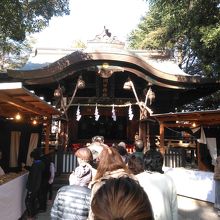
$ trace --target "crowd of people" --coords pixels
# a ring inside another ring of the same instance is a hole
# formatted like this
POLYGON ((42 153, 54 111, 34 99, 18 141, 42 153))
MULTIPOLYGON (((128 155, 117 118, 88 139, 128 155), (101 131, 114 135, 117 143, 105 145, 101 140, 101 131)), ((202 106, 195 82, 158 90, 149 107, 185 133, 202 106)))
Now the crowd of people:
POLYGON ((69 185, 61 187, 58 191, 51 209, 50 215, 52 220, 64 219, 68 220, 72 219, 89 220, 102 220, 106 219, 111 220, 115 219, 134 220, 177 220, 178 216, 177 196, 175 186, 171 178, 165 174, 162 169, 163 163, 163 157, 152 141, 150 150, 144 153, 144 145, 142 140, 136 140, 134 144, 135 153, 127 153, 125 143, 121 142, 110 146, 104 145, 104 138, 97 136, 92 139, 92 143, 84 147, 77 150, 75 154, 78 162, 78 167, 69 175, 69 185))
MULTIPOLYGON (((41 212, 46 212, 48 204, 52 204, 50 215, 52 220, 68 220, 72 219, 83 220, 102 220, 106 219, 111 220, 119 219, 128 220, 178 220, 178 211, 176 187, 171 177, 165 174, 163 170, 164 159, 158 148, 154 139, 151 139, 149 147, 146 151, 142 140, 136 138, 134 144, 134 152, 128 152, 124 142, 115 143, 109 146, 104 143, 104 137, 100 136, 96 136, 92 138, 92 142, 79 149, 74 153, 77 159, 78 165, 75 169, 69 176, 69 185, 64 186, 59 189, 53 202, 53 183, 55 176, 55 167, 51 154, 43 155, 41 149, 37 148, 32 151, 30 155, 33 161, 31 167, 26 168, 29 170, 28 179, 26 185, 27 192, 25 200, 27 220, 35 219, 36 215, 41 212)), ((220 156, 217 156, 214 173, 215 187, 215 200, 214 207, 220 217, 220 156)))
MULTIPOLYGON (((113 220, 117 219, 130 220, 178 220, 178 209, 176 188, 172 178, 164 173, 163 168, 164 159, 157 146, 155 140, 150 140, 150 146, 146 151, 142 140, 136 139, 134 143, 134 152, 128 152, 124 142, 115 143, 109 146, 104 143, 104 137, 100 136, 96 136, 92 138, 92 142, 77 150, 75 154, 78 164, 74 171, 69 175, 69 185, 64 186, 59 189, 53 202, 53 183, 55 176, 55 166, 51 154, 43 155, 41 149, 37 148, 32 151, 30 155, 33 161, 31 167, 26 168, 29 170, 28 179, 26 185, 27 192, 25 200, 27 220, 35 219, 36 215, 41 212, 46 212, 48 204, 52 204, 50 215, 52 220, 68 220, 72 219, 83 220, 113 220)), ((220 217, 220 155, 216 160, 214 175, 215 185, 215 200, 214 207, 220 217)))

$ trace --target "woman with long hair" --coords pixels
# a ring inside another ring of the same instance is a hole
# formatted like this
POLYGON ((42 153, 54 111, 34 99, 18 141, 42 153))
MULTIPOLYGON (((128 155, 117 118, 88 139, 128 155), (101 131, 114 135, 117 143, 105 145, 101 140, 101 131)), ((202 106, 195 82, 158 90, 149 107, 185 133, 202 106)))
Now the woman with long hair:
MULTIPOLYGON (((123 161, 120 155, 117 151, 117 150, 113 148, 107 147, 108 148, 103 148, 103 149, 98 158, 98 164, 97 171, 96 175, 94 179, 91 183, 90 186, 92 190, 91 199, 92 199, 97 190, 105 183, 105 181, 111 178, 129 177, 136 180, 136 176, 132 174, 123 161)), ((93 214, 91 210, 90 209, 89 219, 93 219, 93 214)))

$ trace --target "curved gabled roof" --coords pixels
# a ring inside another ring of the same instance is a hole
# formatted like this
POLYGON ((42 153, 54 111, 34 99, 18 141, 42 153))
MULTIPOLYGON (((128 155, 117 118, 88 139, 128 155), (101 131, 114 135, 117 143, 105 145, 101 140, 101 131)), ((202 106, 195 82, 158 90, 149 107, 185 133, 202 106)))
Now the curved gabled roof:
POLYGON ((180 71, 174 68, 169 72, 162 71, 161 68, 163 68, 163 63, 159 64, 162 66, 160 69, 156 67, 152 63, 150 59, 143 56, 143 50, 142 54, 138 52, 132 52, 124 50, 114 50, 109 50, 77 50, 69 54, 54 62, 42 67, 37 69, 22 70, 7 70, 8 76, 14 79, 19 80, 31 85, 38 84, 43 84, 52 83, 61 80, 67 76, 72 75, 78 71, 85 69, 93 68, 104 63, 107 63, 111 66, 121 67, 126 71, 133 73, 144 80, 158 86, 169 88, 178 89, 191 89, 195 87, 199 84, 205 84, 209 83, 213 84, 219 83, 214 80, 206 79, 196 76, 190 76, 186 74, 180 74, 180 71))

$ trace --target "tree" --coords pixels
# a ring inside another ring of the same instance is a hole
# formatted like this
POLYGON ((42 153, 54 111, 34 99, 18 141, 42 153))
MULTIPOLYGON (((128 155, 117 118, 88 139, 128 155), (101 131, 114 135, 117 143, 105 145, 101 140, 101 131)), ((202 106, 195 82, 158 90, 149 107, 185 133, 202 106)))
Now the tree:
POLYGON ((24 41, 27 33, 32 33, 39 32, 49 24, 49 20, 54 16, 60 16, 69 14, 69 0, 10 0, 1 0, 0 3, 0 35, 2 35, 6 38, 8 38, 19 42, 24 41))
POLYGON ((54 16, 60 16, 69 14, 69 0, 1 0, 0 3, 0 71, 4 71, 8 68, 13 68, 21 66, 27 59, 28 54, 30 51, 30 41, 26 40, 26 36, 32 33, 39 32, 49 24, 49 20, 54 16))
POLYGON ((220 107, 219 101, 220 99, 220 91, 218 91, 208 96, 204 97, 201 98, 190 103, 184 105, 176 109, 179 112, 183 111, 187 112, 192 111, 211 110, 219 109, 220 107))
POLYGON ((130 46, 134 48, 145 49, 168 49, 173 50, 175 55, 178 59, 179 65, 186 72, 193 75, 196 74, 212 77, 220 77, 220 4, 219 0, 211 0, 207 1, 201 0, 148 0, 149 4, 149 10, 145 17, 143 17, 137 29, 132 31, 129 37, 130 46))
POLYGON ((8 69, 12 69, 21 67, 22 66, 27 62, 29 55, 31 52, 31 47, 34 42, 34 39, 30 38, 31 39, 27 39, 22 42, 21 43, 10 39, 2 39, 0 35, 0 72, 4 72, 8 69))

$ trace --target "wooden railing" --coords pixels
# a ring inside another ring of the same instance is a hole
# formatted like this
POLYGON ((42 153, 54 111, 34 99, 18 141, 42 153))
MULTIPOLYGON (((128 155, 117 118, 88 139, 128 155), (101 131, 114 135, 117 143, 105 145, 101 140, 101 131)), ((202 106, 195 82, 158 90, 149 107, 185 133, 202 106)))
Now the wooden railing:
MULTIPOLYGON (((185 143, 180 142, 177 143, 177 139, 175 143, 175 141, 170 141, 170 147, 166 147, 165 153, 164 156, 164 164, 165 166, 174 168, 177 167, 193 167, 193 169, 196 165, 195 160, 196 162, 196 149, 194 143, 186 143, 183 145, 181 145, 185 143), (185 146, 187 145, 188 147, 185 146)), ((78 165, 77 160, 77 159, 74 154, 73 151, 68 151, 58 150, 58 151, 54 153, 54 159, 56 170, 57 175, 62 174, 66 174, 70 173, 75 170, 76 166, 78 165)))
POLYGON ((196 166, 196 149, 192 148, 180 148, 170 147, 165 150, 164 161, 165 166, 174 168, 177 167, 184 167, 195 168, 196 166))
POLYGON ((57 151, 54 155, 54 160, 56 169, 56 173, 57 175, 71 173, 73 171, 74 171, 78 164, 76 156, 71 152, 73 151, 57 151))

